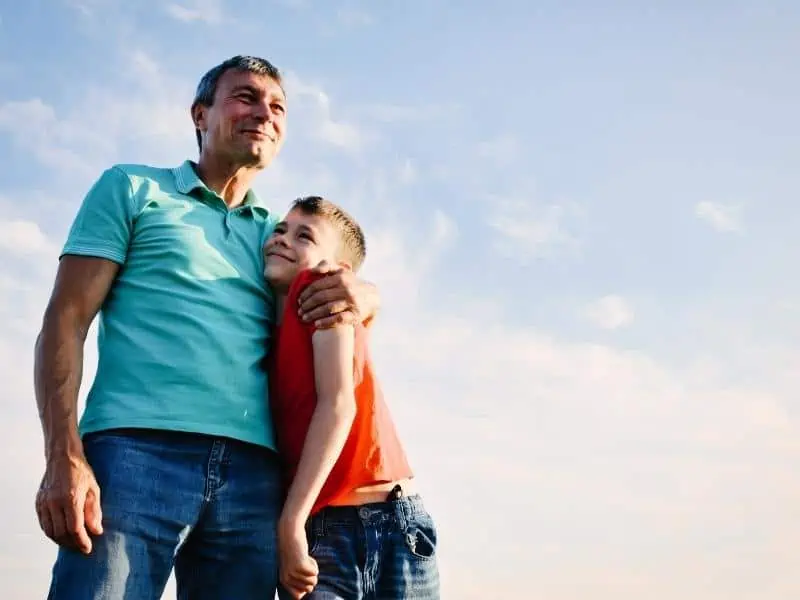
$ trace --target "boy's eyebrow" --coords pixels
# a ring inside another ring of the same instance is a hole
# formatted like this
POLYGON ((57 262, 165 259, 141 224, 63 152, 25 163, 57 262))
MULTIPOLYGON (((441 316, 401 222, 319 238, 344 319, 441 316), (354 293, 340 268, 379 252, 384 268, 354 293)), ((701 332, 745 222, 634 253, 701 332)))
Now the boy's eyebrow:
POLYGON ((315 229, 309 225, 304 223, 300 223, 299 225, 298 223, 298 229, 303 230, 305 230, 311 233, 316 233, 315 229))

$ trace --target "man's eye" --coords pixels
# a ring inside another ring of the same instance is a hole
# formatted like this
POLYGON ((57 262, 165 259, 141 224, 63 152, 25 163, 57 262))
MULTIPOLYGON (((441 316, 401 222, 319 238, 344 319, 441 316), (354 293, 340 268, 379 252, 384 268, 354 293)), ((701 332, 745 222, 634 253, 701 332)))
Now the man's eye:
POLYGON ((285 112, 285 108, 282 105, 278 104, 273 104, 272 107, 273 110, 282 114, 285 112))

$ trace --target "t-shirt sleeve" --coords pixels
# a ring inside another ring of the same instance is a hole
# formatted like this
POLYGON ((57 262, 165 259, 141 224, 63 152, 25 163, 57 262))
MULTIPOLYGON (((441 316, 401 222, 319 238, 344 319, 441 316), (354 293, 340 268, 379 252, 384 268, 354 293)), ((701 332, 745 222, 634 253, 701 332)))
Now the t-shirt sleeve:
POLYGON ((125 262, 133 227, 133 192, 129 176, 117 167, 112 167, 104 172, 87 193, 70 228, 61 256, 68 255, 90 256, 107 259, 120 264, 125 262))
MULTIPOLYGON (((368 332, 363 324, 355 324, 354 353, 354 377, 356 385, 360 383, 363 377, 364 368, 368 357, 368 332)), ((297 309, 297 300, 304 289, 313 282, 326 276, 325 274, 319 274, 309 270, 305 270, 298 274, 293 283, 287 296, 287 309, 292 307, 295 314, 297 309)), ((308 334, 310 338, 317 329, 314 322, 304 322, 298 317, 293 317, 308 334)))
MULTIPOLYGON (((299 298, 303 291, 312 283, 326 276, 325 274, 321 274, 308 270, 304 270, 297 274, 292 283, 287 295, 286 310, 295 316, 299 307, 299 298)), ((297 316, 295 320, 311 335, 316 329, 315 325, 313 321, 305 322, 297 316)))

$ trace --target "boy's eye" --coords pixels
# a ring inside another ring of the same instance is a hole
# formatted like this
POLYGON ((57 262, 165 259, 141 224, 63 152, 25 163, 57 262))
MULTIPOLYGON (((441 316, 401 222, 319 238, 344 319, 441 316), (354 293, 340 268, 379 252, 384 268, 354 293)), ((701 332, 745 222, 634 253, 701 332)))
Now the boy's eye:
POLYGON ((313 239, 311 235, 307 233, 303 232, 304 233, 300 233, 299 236, 301 239, 305 239, 313 242, 313 239))

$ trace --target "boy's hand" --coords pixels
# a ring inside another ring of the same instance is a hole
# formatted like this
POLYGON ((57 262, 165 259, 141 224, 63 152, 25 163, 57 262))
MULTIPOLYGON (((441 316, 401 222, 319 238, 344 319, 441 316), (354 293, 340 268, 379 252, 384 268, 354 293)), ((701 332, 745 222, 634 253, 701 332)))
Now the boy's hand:
POLYGON ((316 561, 309 555, 305 529, 301 526, 279 529, 279 548, 280 580, 292 597, 298 600, 313 590, 318 580, 318 567, 316 561))
POLYGON ((350 269, 330 264, 324 261, 312 269, 313 272, 328 275, 308 285, 299 298, 299 315, 305 322, 313 322, 317 328, 325 328, 340 324, 355 324, 368 321, 376 315, 380 302, 377 290, 373 284, 358 279, 350 269))

